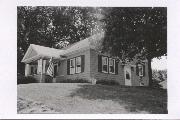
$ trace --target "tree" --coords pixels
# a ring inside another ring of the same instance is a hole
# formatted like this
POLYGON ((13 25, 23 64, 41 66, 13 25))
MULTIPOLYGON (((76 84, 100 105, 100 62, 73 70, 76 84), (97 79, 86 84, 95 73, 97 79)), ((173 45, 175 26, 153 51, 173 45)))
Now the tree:
POLYGON ((71 7, 52 7, 44 6, 46 7, 41 6, 35 7, 26 7, 22 6, 17 8, 17 63, 18 73, 24 73, 24 65, 21 61, 30 44, 36 44, 44 46, 58 48, 58 49, 73 43, 81 40, 91 35, 92 34, 92 30, 94 29, 96 25, 94 24, 97 20, 96 16, 93 14, 97 11, 96 10, 95 8, 71 7))
POLYGON ((167 9, 165 8, 110 8, 106 15, 105 19, 104 20, 106 23, 106 27, 105 32, 106 30, 105 38, 103 44, 104 48, 103 51, 110 51, 111 54, 115 56, 119 56, 122 60, 126 59, 131 60, 135 59, 134 58, 142 60, 143 59, 147 59, 148 61, 149 74, 150 84, 151 87, 152 83, 152 79, 151 60, 156 57, 160 57, 164 55, 167 55, 167 9))
MULTIPOLYGON (((23 73, 24 69, 24 65, 21 61, 30 43, 31 44, 41 44, 47 46, 47 41, 53 41, 51 33, 51 25, 50 27, 51 20, 51 16, 50 16, 52 11, 50 10, 46 10, 46 7, 18 7, 17 10, 17 17, 18 15, 17 22, 17 51, 18 73, 23 73)), ((51 46, 51 45, 52 44, 48 45, 51 46)))

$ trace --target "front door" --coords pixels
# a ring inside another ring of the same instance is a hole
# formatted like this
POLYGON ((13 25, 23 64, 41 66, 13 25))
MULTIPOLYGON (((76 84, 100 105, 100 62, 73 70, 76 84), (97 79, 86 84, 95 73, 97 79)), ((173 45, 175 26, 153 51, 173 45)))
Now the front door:
POLYGON ((126 66, 124 67, 124 71, 125 85, 128 86, 132 86, 131 75, 131 70, 130 66, 126 66))

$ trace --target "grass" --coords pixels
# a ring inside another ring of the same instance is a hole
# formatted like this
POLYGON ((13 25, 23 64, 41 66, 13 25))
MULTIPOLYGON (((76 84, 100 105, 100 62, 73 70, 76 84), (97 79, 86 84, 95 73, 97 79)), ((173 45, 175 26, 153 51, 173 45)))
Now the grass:
POLYGON ((74 96, 79 96, 85 99, 91 99, 95 100, 98 99, 107 100, 111 100, 120 104, 126 104, 125 108, 132 112, 135 111, 148 111, 149 113, 156 114, 167 114, 167 90, 160 89, 156 89, 145 87, 135 87, 117 86, 98 85, 84 85, 79 89, 70 95, 73 97, 74 96))
POLYGON ((22 113, 24 114, 29 113, 33 114, 34 113, 56 113, 56 111, 51 108, 47 106, 42 103, 32 101, 20 98, 18 98, 17 102, 18 110, 17 108, 18 113, 22 113))
MULTIPOLYGON (((124 114, 130 113, 135 114, 140 113, 167 114, 167 91, 162 89, 154 89, 146 87, 129 87, 121 86, 115 85, 117 86, 99 85, 92 85, 88 83, 34 83, 32 84, 26 84, 18 85, 18 98, 34 100, 32 101, 36 102, 41 103, 51 108, 58 113, 67 113, 65 114, 74 113, 89 114, 104 113, 109 114, 107 113, 119 114, 123 113, 124 114)), ((22 111, 18 111, 18 113, 22 113, 22 111)), ((25 109, 24 109, 24 111, 30 111, 25 109)))

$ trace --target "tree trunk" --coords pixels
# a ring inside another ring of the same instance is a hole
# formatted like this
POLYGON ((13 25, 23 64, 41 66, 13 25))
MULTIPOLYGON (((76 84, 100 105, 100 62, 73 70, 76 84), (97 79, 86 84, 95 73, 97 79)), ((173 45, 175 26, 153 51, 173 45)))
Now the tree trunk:
POLYGON ((151 63, 151 59, 149 57, 148 62, 148 69, 149 81, 149 86, 152 87, 152 81, 153 83, 152 78, 152 72, 151 63))

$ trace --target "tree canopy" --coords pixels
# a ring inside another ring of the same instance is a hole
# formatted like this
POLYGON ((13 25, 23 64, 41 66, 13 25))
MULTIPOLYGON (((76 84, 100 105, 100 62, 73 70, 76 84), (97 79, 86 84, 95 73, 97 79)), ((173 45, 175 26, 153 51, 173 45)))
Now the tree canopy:
POLYGON ((150 86, 152 85, 152 77, 151 60, 154 58, 158 57, 158 58, 162 56, 167 55, 167 8, 160 7, 156 8, 123 8, 118 8, 114 7, 116 8, 110 8, 106 15, 104 16, 106 16, 104 20, 106 22, 105 31, 106 31, 105 38, 103 44, 103 51, 108 51, 112 55, 117 56, 122 60, 126 62, 127 59, 127 61, 135 59, 143 60, 147 58, 148 62, 150 86))
POLYGON ((106 16, 104 20, 106 23, 106 34, 104 42, 104 51, 110 51, 112 55, 118 56, 121 58, 130 58, 128 59, 134 58, 137 54, 143 57, 150 59, 157 57, 164 56, 162 55, 167 55, 167 9, 165 8, 111 8, 106 16))
POLYGON ((37 44, 49 47, 60 48, 61 48, 70 44, 81 40, 92 35, 93 30, 97 26, 96 23, 98 19, 94 14, 98 12, 96 8, 86 7, 88 8, 82 7, 54 7, 44 6, 46 7, 40 6, 34 7, 26 6, 22 6, 17 8, 17 42, 18 72, 19 72, 23 73, 24 69, 23 70, 24 66, 21 62, 22 59, 27 49, 30 44, 37 44))

